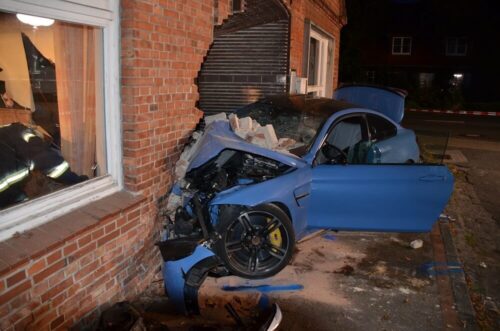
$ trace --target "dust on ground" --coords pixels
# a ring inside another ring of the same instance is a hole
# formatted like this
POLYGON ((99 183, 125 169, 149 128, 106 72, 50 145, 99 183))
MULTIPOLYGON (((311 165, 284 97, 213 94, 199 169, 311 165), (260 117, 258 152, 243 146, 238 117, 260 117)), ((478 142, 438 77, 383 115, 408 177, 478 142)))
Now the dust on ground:
MULTIPOLYGON (((221 288, 225 286, 258 285, 276 285, 299 284, 303 286, 303 290, 295 291, 266 293, 270 300, 278 303, 283 312, 282 330, 417 330, 426 329, 437 330, 442 329, 441 314, 437 286, 434 280, 427 275, 419 271, 422 265, 432 261, 432 249, 428 234, 335 233, 331 232, 324 235, 320 235, 299 244, 291 264, 276 276, 263 280, 247 280, 232 276, 207 280, 200 290, 200 301, 203 297, 210 298, 210 302, 217 302, 217 297, 234 302, 235 292, 225 293, 221 288), (411 249, 408 244, 416 238, 424 241, 423 247, 419 249, 411 249)), ((254 302, 258 302, 259 298, 250 298, 254 302)))

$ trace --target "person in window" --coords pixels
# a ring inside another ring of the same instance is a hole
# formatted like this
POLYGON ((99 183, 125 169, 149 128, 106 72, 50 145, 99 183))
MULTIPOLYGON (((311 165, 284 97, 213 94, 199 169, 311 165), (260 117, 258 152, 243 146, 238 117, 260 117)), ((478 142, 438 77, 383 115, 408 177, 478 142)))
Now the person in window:
POLYGON ((72 185, 87 180, 88 176, 81 176, 71 171, 69 164, 64 159, 58 149, 54 148, 52 144, 44 136, 38 129, 32 128, 20 123, 13 123, 0 128, 0 208, 4 208, 9 205, 26 200, 28 197, 24 190, 24 186, 30 174, 36 171, 56 182, 66 185, 72 185))

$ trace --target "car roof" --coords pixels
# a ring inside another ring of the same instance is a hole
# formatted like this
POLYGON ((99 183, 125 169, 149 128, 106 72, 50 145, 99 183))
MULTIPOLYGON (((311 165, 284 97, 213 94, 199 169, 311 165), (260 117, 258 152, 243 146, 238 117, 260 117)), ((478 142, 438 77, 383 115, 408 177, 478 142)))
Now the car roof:
MULTIPOLYGON (((339 111, 354 108, 359 108, 361 107, 348 102, 336 100, 330 98, 316 97, 305 95, 277 95, 263 98, 256 103, 272 105, 275 111, 281 111, 285 113, 305 112, 308 113, 320 114, 324 117, 328 117, 339 111)), ((237 113, 245 113, 245 110, 254 103, 238 110, 237 113)))

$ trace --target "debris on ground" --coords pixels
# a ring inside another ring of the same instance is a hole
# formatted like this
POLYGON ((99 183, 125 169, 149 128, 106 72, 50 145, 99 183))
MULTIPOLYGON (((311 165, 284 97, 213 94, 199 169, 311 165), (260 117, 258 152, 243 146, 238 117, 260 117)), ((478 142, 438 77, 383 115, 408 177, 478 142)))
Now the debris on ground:
POLYGON ((418 240, 415 240, 410 243, 410 247, 414 249, 418 249, 422 247, 423 245, 423 241, 420 239, 416 239, 418 240))
POLYGON ((484 269, 487 269, 487 264, 484 262, 480 262, 479 266, 484 269))
POLYGON ((399 291, 403 294, 408 295, 412 292, 411 291, 409 288, 403 287, 399 287, 399 291))
POLYGON ((334 271, 334 273, 342 274, 346 276, 349 276, 353 274, 354 270, 354 268, 350 265, 346 264, 339 269, 334 271))
POLYGON ((157 321, 146 319, 143 312, 132 304, 129 302, 126 301, 122 302, 118 302, 103 312, 100 318, 99 324, 96 331, 166 331, 170 329, 157 321))

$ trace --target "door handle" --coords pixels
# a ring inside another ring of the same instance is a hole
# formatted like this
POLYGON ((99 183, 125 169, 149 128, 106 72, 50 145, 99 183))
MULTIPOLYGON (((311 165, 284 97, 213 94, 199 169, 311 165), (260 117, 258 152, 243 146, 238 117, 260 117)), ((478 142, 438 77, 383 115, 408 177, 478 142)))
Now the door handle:
POLYGON ((424 181, 431 182, 440 181, 444 181, 445 179, 445 177, 444 176, 430 175, 425 175, 427 176, 420 177, 419 180, 424 181))

